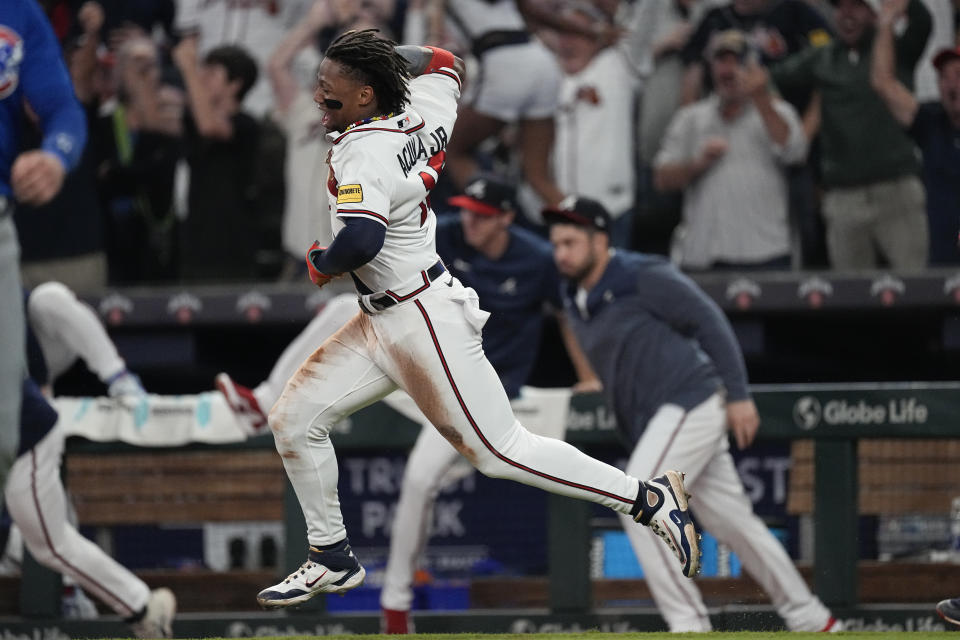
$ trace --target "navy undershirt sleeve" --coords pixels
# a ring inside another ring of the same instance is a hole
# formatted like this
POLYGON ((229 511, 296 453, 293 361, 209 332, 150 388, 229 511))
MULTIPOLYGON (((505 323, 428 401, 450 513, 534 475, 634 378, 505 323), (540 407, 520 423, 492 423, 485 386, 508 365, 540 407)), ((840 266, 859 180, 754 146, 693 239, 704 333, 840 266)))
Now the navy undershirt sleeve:
POLYGON ((322 273, 330 275, 353 271, 373 259, 384 245, 386 227, 379 222, 368 218, 352 216, 345 218, 346 226, 341 230, 328 248, 323 252, 314 258, 314 266, 322 273))

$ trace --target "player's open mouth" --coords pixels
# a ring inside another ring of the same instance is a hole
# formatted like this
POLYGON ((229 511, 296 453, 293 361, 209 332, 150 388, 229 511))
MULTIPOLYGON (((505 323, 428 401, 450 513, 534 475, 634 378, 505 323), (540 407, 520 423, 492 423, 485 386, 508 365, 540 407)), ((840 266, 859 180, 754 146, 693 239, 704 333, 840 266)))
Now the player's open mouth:
POLYGON ((329 129, 331 126, 332 118, 329 112, 325 111, 322 111, 321 121, 321 125, 329 129))

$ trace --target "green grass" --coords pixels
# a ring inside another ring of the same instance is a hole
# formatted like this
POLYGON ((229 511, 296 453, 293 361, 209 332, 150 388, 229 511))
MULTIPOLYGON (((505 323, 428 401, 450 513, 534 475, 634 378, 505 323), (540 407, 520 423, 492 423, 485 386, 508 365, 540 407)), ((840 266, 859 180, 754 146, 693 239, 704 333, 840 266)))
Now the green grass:
MULTIPOLYGON (((895 638, 905 637, 911 640, 943 640, 948 637, 942 632, 906 632, 893 635, 889 632, 845 632, 826 636, 820 633, 792 632, 725 632, 673 634, 665 632, 639 633, 602 633, 598 632, 543 634, 478 634, 474 633, 452 634, 412 634, 405 637, 409 640, 613 640, 760 640, 770 638, 776 638, 780 640, 824 640, 824 638, 838 638, 842 640, 891 640, 895 638)), ((375 635, 333 635, 324 636, 324 640, 355 640, 359 637, 366 639, 397 640, 397 636, 375 635)), ((263 637, 257 640, 316 640, 316 636, 286 636, 273 638, 263 637)), ((236 639, 205 638, 197 640, 234 640, 236 639)))
MULTIPOLYGON (((819 633, 793 632, 744 632, 683 633, 675 634, 664 632, 603 633, 598 632, 529 634, 477 634, 473 633, 455 634, 413 634, 406 637, 412 640, 576 640, 582 638, 588 640, 761 640, 768 638, 777 638, 781 640, 822 640, 835 637, 844 640, 893 640, 889 632, 847 632, 827 635, 819 633)), ((912 632, 907 635, 910 640, 944 640, 944 632, 912 632)), ((395 636, 378 636, 368 635, 363 638, 390 640, 396 640, 395 636)), ((323 640, 328 640, 337 636, 328 636, 323 640)), ((345 640, 351 636, 341 636, 345 640)), ((288 638, 275 640, 292 640, 288 638)))

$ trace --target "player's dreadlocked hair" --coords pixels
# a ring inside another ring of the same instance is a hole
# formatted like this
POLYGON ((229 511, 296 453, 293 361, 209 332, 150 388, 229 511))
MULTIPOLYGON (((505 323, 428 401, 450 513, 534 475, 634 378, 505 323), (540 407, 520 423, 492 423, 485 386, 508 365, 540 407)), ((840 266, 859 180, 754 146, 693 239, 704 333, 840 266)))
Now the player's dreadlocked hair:
POLYGON ((377 99, 378 107, 385 113, 398 113, 404 110, 409 95, 407 83, 411 76, 407 68, 407 61, 394 50, 395 42, 377 36, 378 29, 349 30, 331 42, 326 51, 325 56, 344 65, 346 71, 359 81, 372 87, 377 99))

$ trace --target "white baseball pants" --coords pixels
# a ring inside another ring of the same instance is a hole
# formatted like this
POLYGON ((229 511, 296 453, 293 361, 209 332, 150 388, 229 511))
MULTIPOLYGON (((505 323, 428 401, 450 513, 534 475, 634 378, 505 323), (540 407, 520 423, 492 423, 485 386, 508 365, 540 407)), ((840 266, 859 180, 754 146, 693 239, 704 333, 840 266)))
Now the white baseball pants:
POLYGON ((309 542, 313 545, 329 545, 346 537, 337 491, 338 467, 329 432, 338 421, 402 387, 439 432, 482 473, 492 477, 507 478, 567 496, 590 500, 628 514, 638 493, 638 481, 611 466, 591 458, 565 442, 530 434, 516 419, 497 375, 483 354, 480 332, 487 315, 479 309, 476 294, 447 273, 438 278, 422 295, 369 316, 360 312, 310 356, 290 379, 268 418, 278 450, 305 514, 309 542))
POLYGON ((48 367, 51 382, 71 367, 78 357, 82 359, 89 369, 104 381, 125 368, 125 364, 93 309, 77 298, 73 291, 59 282, 47 282, 34 288, 30 293, 27 306, 28 321, 36 336, 48 367))
POLYGON ((284 350, 273 366, 266 380, 262 381, 253 391, 260 407, 265 411, 269 411, 279 398, 285 386, 308 357, 313 354, 317 347, 355 316, 359 308, 355 294, 341 294, 329 300, 304 329, 284 350))
POLYGON ((17 459, 11 470, 5 491, 7 507, 14 522, 20 529, 24 544, 38 562, 49 568, 73 579, 88 593, 98 598, 122 617, 130 617, 144 608, 151 592, 146 584, 104 552, 101 548, 81 535, 68 520, 67 498, 60 477, 60 467, 64 441, 63 433, 58 424, 37 445, 17 459))
MULTIPOLYGON (((809 589, 782 545, 754 513, 729 451, 725 405, 721 394, 716 394, 687 413, 676 405, 665 405, 654 415, 632 453, 625 471, 637 477, 648 477, 667 469, 683 469, 686 474, 685 486, 693 496, 690 507, 699 524, 736 553, 745 569, 769 595, 778 613, 791 631, 820 631, 828 622, 831 613, 809 589)), ((621 516, 622 523, 635 553, 643 568, 645 577, 660 612, 672 632, 704 632, 712 630, 707 610, 695 581, 684 578, 674 558, 652 532, 621 516)))
MULTIPOLYGON (((380 598, 381 608, 408 611, 411 607, 413 599, 412 583, 418 561, 429 537, 429 530, 433 505, 440 490, 450 482, 459 478, 456 466, 463 459, 444 437, 428 422, 423 424, 417 440, 407 459, 400 494, 391 529, 389 554, 380 598)), ((525 424, 533 433, 563 439, 570 396, 569 389, 546 390, 523 387, 520 396, 510 402, 514 413, 525 417, 525 424)))

